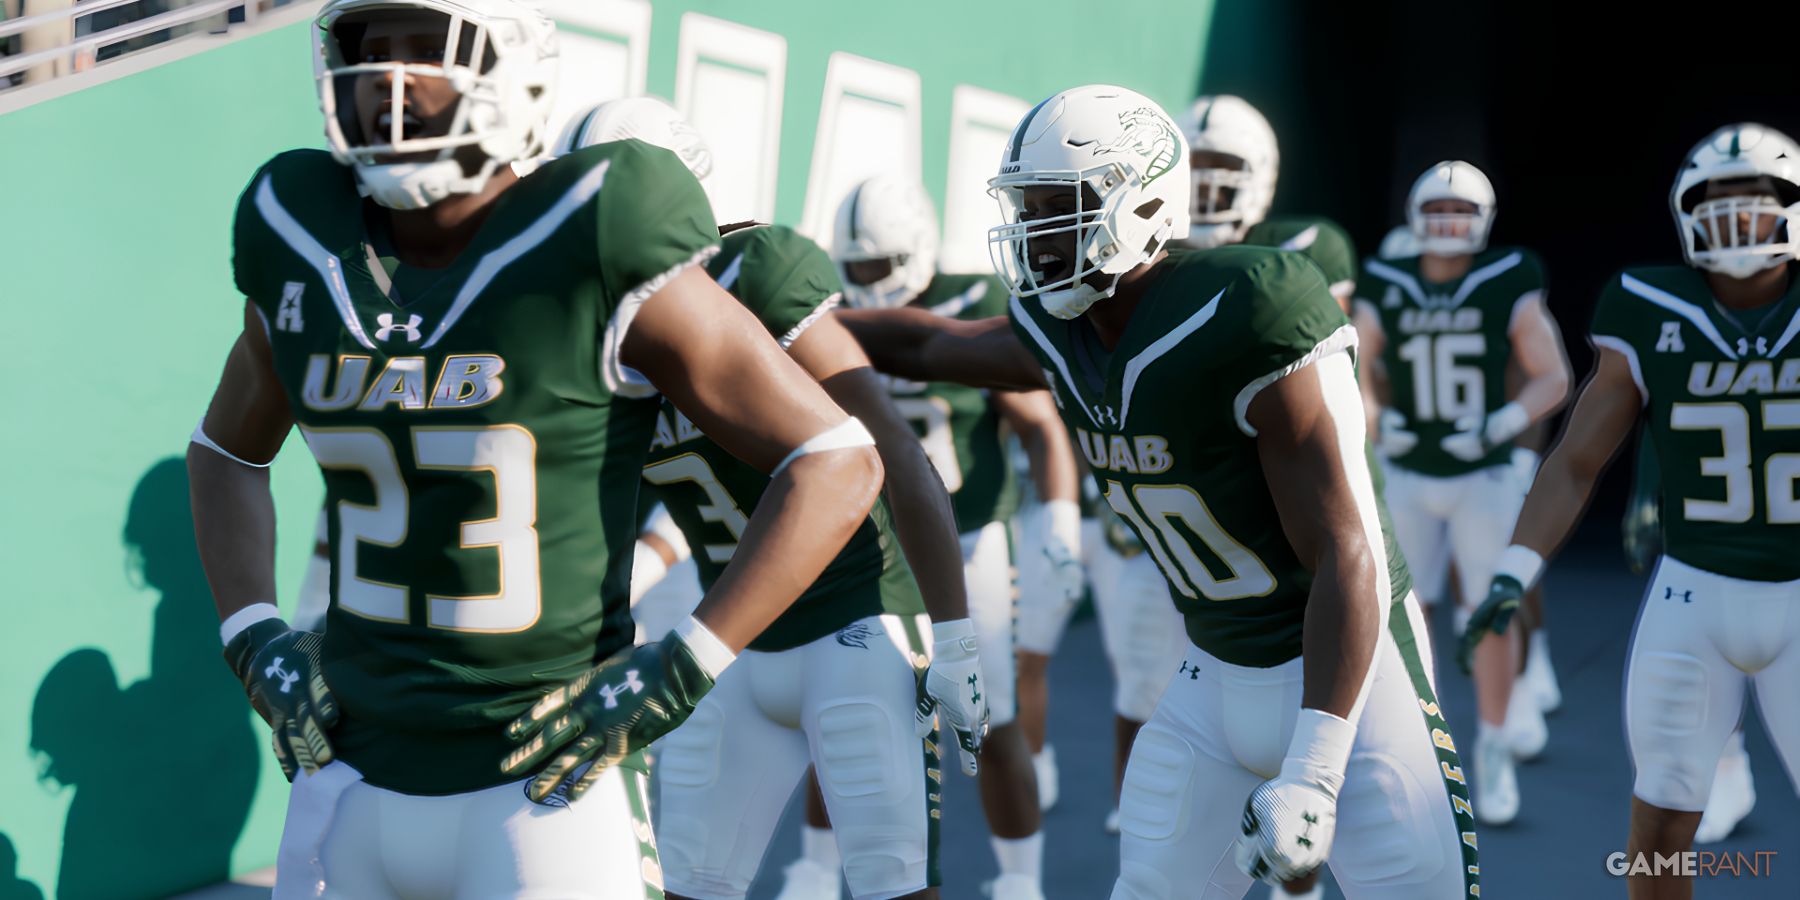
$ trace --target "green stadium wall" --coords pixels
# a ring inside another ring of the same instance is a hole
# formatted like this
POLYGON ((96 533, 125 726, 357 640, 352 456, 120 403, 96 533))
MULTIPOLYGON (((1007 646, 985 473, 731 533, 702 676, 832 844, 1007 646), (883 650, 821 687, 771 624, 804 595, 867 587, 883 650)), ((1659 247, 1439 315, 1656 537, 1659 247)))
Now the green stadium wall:
MULTIPOLYGON (((237 195, 256 166, 280 149, 322 145, 305 23, 273 28, 0 116, 0 307, 7 321, 4 351, 28 372, 4 442, 4 565, 10 598, 0 641, 0 898, 30 882, 57 898, 165 896, 273 864, 287 787, 268 753, 267 738, 220 659, 213 608, 194 550, 181 457, 242 320, 228 270, 230 219, 237 195)), ((760 201, 778 222, 806 222, 810 181, 846 175, 820 175, 815 152, 829 73, 843 69, 844 108, 885 121, 915 120, 917 147, 900 150, 942 205, 952 177, 966 185, 983 162, 954 166, 952 106, 973 87, 1026 104, 1072 84, 1101 81, 1131 85, 1172 109, 1190 98, 1200 71, 1213 4, 1167 0, 1101 8, 1068 0, 1043 0, 1020 17, 1016 5, 945 0, 862 6, 777 0, 656 3, 636 49, 641 90, 673 99, 679 91, 683 18, 691 12, 779 36, 785 54, 774 139, 773 196, 760 201), (858 79, 876 74, 875 95, 910 76, 833 54, 849 54, 917 74, 908 113, 883 119, 883 96, 864 97, 858 79)), ((310 549, 321 484, 305 448, 292 440, 272 470, 279 515, 278 582, 289 610, 310 549)), ((1014 107, 987 101, 977 147, 1005 133, 994 112, 1014 107)), ((713 136, 715 156, 727 157, 738 148, 713 136)), ((963 246, 962 259, 983 259, 986 250, 963 246)))

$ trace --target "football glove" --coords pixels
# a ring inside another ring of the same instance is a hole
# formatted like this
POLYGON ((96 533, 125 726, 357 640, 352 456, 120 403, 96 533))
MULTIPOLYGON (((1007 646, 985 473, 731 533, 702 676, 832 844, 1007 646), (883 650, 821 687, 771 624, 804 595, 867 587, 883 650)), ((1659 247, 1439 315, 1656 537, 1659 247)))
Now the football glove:
POLYGON ((963 774, 973 776, 978 770, 977 758, 989 727, 989 709, 981 681, 977 642, 971 621, 965 618, 933 625, 934 649, 929 668, 926 673, 915 715, 918 735, 923 739, 931 733, 934 713, 941 714, 945 725, 956 737, 963 774))
POLYGON ((1458 665, 1466 675, 1471 672, 1475 647, 1490 633, 1504 634, 1520 605, 1525 589, 1519 580, 1509 575, 1498 575, 1493 580, 1487 597, 1471 616, 1460 639, 1457 658, 1458 665))
POLYGON ((339 718, 339 708, 323 678, 321 656, 322 634, 292 630, 278 617, 257 621, 234 636, 224 647, 224 658, 243 683, 251 705, 272 729, 271 744, 284 774, 291 783, 298 771, 315 772, 331 762, 334 756, 327 734, 339 718))
POLYGON ((1629 502, 1622 522, 1623 544, 1629 567, 1634 574, 1643 574, 1651 568, 1662 549, 1662 534, 1660 520, 1659 498, 1653 492, 1634 492, 1629 502))
POLYGON ((552 794, 564 780, 574 779, 568 791, 570 802, 580 798, 606 767, 612 766, 681 725, 714 682, 679 632, 672 632, 660 642, 627 648, 545 696, 506 728, 507 738, 520 745, 501 762, 503 773, 519 777, 543 767, 527 787, 528 798, 537 803, 552 794))
POLYGON ((1444 438, 1441 443, 1442 449, 1464 462, 1477 462, 1495 448, 1510 441, 1530 425, 1530 414, 1518 402, 1510 402, 1483 419, 1470 418, 1459 421, 1457 432, 1444 438))
POLYGON ((1386 458, 1395 458, 1407 455, 1417 444, 1419 439, 1417 433, 1407 430, 1405 416, 1397 410, 1388 407, 1379 414, 1378 423, 1377 450, 1386 458))
POLYGON ((1245 804, 1241 832, 1234 849, 1238 868, 1251 877, 1274 885, 1309 875, 1328 859, 1335 834, 1335 808, 1356 730, 1347 721, 1319 710, 1302 709, 1290 748, 1277 777, 1256 787, 1245 804))

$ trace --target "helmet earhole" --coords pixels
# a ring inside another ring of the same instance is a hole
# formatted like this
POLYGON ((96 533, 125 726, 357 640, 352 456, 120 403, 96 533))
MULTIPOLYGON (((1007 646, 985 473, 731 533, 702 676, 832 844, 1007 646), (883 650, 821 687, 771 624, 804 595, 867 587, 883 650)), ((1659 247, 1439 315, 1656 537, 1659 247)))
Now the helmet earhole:
POLYGON ((1139 206, 1134 210, 1134 214, 1140 218, 1147 219, 1154 217, 1163 204, 1162 198, 1154 198, 1149 201, 1139 206))

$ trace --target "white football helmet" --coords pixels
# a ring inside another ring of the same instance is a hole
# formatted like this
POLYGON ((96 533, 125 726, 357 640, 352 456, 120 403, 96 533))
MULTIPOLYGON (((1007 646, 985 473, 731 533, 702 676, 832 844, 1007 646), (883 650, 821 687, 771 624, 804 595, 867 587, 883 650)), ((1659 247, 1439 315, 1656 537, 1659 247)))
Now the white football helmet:
POLYGON ((1378 248, 1377 257, 1383 260, 1391 260, 1419 256, 1421 252, 1420 242, 1410 225, 1396 225, 1385 235, 1378 248))
POLYGON ((1241 242, 1247 230, 1265 219, 1271 206, 1279 170, 1279 152, 1275 133, 1266 118, 1248 102, 1234 95, 1211 95, 1198 98, 1183 118, 1182 127, 1191 153, 1212 152, 1241 158, 1242 168, 1196 168, 1192 170, 1191 224, 1188 245, 1206 248, 1241 242))
POLYGON ((1792 260, 1800 249, 1793 233, 1793 224, 1800 215, 1800 148, 1787 136, 1766 126, 1750 122, 1723 126, 1694 147, 1686 157, 1671 192, 1670 203, 1680 236, 1685 261, 1692 266, 1739 279, 1792 260), (1758 192, 1706 199, 1706 187, 1710 181, 1760 179, 1758 192), (1748 217, 1749 227, 1740 231, 1740 217, 1748 217), (1767 228, 1768 236, 1763 241, 1757 238, 1767 228))
POLYGON ((877 175, 856 186, 839 206, 830 253, 842 276, 845 302, 856 308, 895 308, 909 303, 926 289, 936 273, 936 260, 939 241, 936 213, 923 185, 890 175, 877 175), (892 271, 882 279, 867 285, 856 284, 849 278, 846 263, 881 259, 892 259, 892 271))
POLYGON ((666 102, 652 97, 610 99, 577 112, 560 134, 551 151, 552 156, 561 156, 578 149, 618 140, 635 139, 673 151, 699 180, 705 179, 713 169, 713 156, 703 136, 666 102))
POLYGON ((403 209, 425 208, 451 195, 480 192, 497 168, 538 155, 542 148, 557 75, 558 49, 554 24, 536 10, 514 0, 330 0, 315 20, 314 69, 329 147, 335 159, 355 168, 360 192, 386 208, 403 209), (363 30, 352 27, 388 11, 404 13, 433 12, 447 17, 441 63, 363 62, 356 46, 363 30), (405 131, 416 120, 405 111, 407 77, 445 79, 461 96, 449 135, 407 138, 405 131), (352 97, 357 79, 386 74, 392 77, 392 113, 383 115, 390 122, 387 135, 364 135, 352 97), (485 158, 472 174, 455 155, 461 148, 474 146, 485 158), (383 157, 437 151, 430 161, 384 162, 383 157))
POLYGON ((1044 100, 1026 114, 1012 132, 998 173, 988 184, 1000 205, 1003 223, 989 230, 990 249, 996 269, 1019 297, 1038 297, 1046 310, 1057 318, 1074 319, 1098 300, 1111 295, 1121 275, 1158 255, 1171 242, 1188 236, 1189 149, 1178 127, 1157 104, 1135 91, 1111 85, 1090 85, 1069 89, 1044 100), (1025 197, 1033 188, 1061 188, 1074 192, 1074 212, 1025 219, 1025 197), (1074 240, 1074 260, 1032 258, 1032 242, 1072 231, 1074 240), (1113 276, 1101 289, 1087 283, 1087 277, 1096 274, 1113 276), (1041 267, 1049 260, 1058 264, 1051 273, 1041 267))
POLYGON ((1420 253, 1441 256, 1473 255, 1485 249, 1496 209, 1496 193, 1488 177, 1472 164, 1461 161, 1444 161, 1432 166, 1415 181, 1409 193, 1406 210, 1408 224, 1417 239, 1420 253), (1424 213, 1423 206, 1437 200, 1461 200, 1476 207, 1475 213, 1424 213))

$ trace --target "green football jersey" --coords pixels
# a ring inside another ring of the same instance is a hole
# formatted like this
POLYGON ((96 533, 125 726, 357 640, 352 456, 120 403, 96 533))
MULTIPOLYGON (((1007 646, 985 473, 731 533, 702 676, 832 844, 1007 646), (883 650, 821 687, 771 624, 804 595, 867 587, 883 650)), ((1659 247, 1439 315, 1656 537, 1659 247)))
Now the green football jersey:
POLYGON ((1664 553, 1690 565, 1728 577, 1765 581, 1800 580, 1800 441, 1800 293, 1800 281, 1793 282, 1782 300, 1764 309, 1729 315, 1717 304, 1702 273, 1686 266, 1628 268, 1603 291, 1593 317, 1592 334, 1595 344, 1627 355, 1645 398, 1646 430, 1661 472, 1661 519, 1664 553))
POLYGON ((1351 290, 1357 282, 1358 272, 1357 254, 1351 236, 1339 225, 1327 217, 1304 215, 1280 215, 1266 218, 1246 232, 1244 243, 1299 252, 1305 255, 1321 268, 1334 296, 1351 290))
MULTIPOLYGON (((1018 479, 1006 457, 1000 436, 1000 416, 988 401, 987 391, 945 382, 922 383, 892 378, 888 380, 897 410, 910 421, 951 496, 958 531, 964 534, 1012 517, 1019 504, 1018 479)), ((911 305, 953 318, 976 319, 1005 315, 1009 291, 992 275, 960 275, 939 273, 911 305)))
MULTIPOLYGON (((1038 303, 1012 300, 1009 313, 1020 340, 1038 358, 1056 395, 1061 414, 1111 506, 1131 527, 1158 562, 1193 643, 1229 663, 1267 668, 1299 656, 1304 612, 1313 579, 1286 539, 1245 414, 1255 392, 1318 354, 1354 346, 1354 331, 1329 293, 1319 268, 1297 253, 1243 245, 1212 250, 1172 252, 1142 299, 1117 348, 1105 352, 1086 319, 1066 321, 1050 316, 1038 303)), ((1392 534, 1386 537, 1394 600, 1405 597, 1411 582, 1392 534)))
POLYGON ((1354 303, 1378 318, 1386 338, 1382 358, 1391 388, 1392 408, 1405 418, 1405 427, 1419 436, 1411 451, 1388 459, 1393 465, 1428 476, 1448 477, 1510 462, 1511 442, 1497 446, 1479 460, 1467 462, 1442 449, 1442 439, 1477 424, 1506 403, 1505 372, 1511 355, 1510 326, 1516 310, 1528 297, 1541 297, 1545 283, 1541 265, 1535 253, 1520 248, 1496 248, 1476 255, 1466 275, 1444 285, 1425 282, 1419 272, 1420 257, 1366 261, 1354 303))
MULTIPOLYGON (((643 474, 690 544, 703 586, 709 590, 731 559, 748 518, 771 479, 763 472, 739 460, 708 438, 670 403, 665 403, 657 418, 656 433, 643 474)), ((795 603, 749 645, 756 651, 779 651, 801 646, 865 617, 887 613, 915 615, 924 611, 922 598, 893 533, 884 500, 880 502, 822 574, 795 603)), ((841 289, 834 264, 814 242, 783 226, 758 226, 732 231, 724 237, 721 251, 707 267, 720 284, 740 300, 786 348, 838 301, 841 289)))
POLYGON ((639 477, 658 409, 617 358, 630 313, 669 275, 716 252, 718 237, 706 196, 675 154, 633 141, 584 150, 551 163, 507 190, 467 249, 446 269, 417 270, 384 258, 385 231, 368 228, 352 171, 318 150, 282 153, 260 169, 239 202, 234 230, 234 278, 264 320, 277 373, 305 442, 323 469, 334 580, 324 642, 324 674, 343 710, 331 737, 338 755, 376 786, 411 794, 457 794, 501 783, 505 725, 546 692, 630 644, 634 631, 627 600, 639 477))

